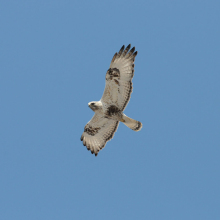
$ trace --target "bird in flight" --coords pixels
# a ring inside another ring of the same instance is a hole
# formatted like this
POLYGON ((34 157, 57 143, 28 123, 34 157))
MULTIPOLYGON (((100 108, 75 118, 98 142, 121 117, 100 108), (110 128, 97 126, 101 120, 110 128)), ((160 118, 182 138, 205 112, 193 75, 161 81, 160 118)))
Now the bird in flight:
POLYGON ((118 128, 119 122, 122 122, 131 129, 135 131, 139 131, 142 127, 142 123, 126 116, 123 112, 129 102, 132 91, 132 79, 134 75, 134 63, 137 52, 134 47, 130 50, 131 46, 130 44, 125 48, 124 44, 121 48, 118 53, 115 53, 111 62, 110 67, 107 71, 105 78, 105 83, 106 83, 103 95, 100 101, 93 101, 88 103, 88 105, 95 113, 91 120, 85 125, 84 131, 81 137, 81 141, 83 141, 83 145, 87 147, 87 149, 97 156, 99 151, 104 148, 107 142, 113 138, 114 134, 118 128))

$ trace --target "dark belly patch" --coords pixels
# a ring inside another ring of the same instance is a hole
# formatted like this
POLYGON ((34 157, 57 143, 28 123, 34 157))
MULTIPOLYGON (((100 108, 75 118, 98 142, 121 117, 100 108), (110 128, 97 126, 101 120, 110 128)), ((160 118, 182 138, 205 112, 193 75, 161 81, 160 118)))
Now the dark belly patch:
POLYGON ((108 107, 107 112, 106 112, 108 116, 111 116, 116 115, 122 112, 120 110, 117 106, 114 105, 112 105, 108 107))

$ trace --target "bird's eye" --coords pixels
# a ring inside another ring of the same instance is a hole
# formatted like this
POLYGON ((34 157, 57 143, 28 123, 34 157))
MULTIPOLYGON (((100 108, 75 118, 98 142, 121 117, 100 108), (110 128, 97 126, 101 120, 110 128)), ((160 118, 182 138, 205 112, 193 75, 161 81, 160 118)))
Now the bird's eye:
POLYGON ((91 103, 91 105, 94 105, 94 103, 91 103))

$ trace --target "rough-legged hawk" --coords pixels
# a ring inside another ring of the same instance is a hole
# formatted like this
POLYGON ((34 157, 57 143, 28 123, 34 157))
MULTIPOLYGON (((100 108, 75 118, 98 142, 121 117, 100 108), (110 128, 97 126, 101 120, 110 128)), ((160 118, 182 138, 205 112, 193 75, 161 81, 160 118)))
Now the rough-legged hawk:
POLYGON ((123 122, 128 127, 135 131, 139 131, 142 127, 142 123, 126 116, 123 112, 130 99, 131 94, 132 90, 132 80, 134 73, 134 63, 137 52, 134 47, 130 50, 131 45, 130 44, 125 48, 123 45, 119 52, 115 54, 111 62, 110 67, 107 72, 105 78, 106 84, 105 88, 104 93, 100 101, 95 101, 88 103, 89 106, 95 113, 93 117, 86 125, 83 133, 81 137, 81 141, 83 141, 83 145, 89 150, 97 156, 99 151, 104 148, 107 142, 108 141, 113 138, 114 134, 118 128, 119 122, 123 122))

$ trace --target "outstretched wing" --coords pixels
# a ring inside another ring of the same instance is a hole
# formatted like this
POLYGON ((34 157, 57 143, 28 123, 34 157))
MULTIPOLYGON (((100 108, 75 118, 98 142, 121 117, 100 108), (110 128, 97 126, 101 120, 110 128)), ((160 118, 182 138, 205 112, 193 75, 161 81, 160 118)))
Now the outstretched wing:
POLYGON ((112 139, 118 127, 119 122, 111 119, 106 118, 100 114, 96 113, 95 113, 93 117, 86 125, 84 129, 84 131, 81 137, 81 141, 83 141, 83 145, 86 146, 88 150, 90 150, 93 155, 94 152, 96 157, 97 156, 99 151, 103 148, 104 148, 107 142, 108 141, 112 139))
POLYGON ((122 47, 119 52, 115 54, 111 62, 110 67, 106 74, 106 84, 105 89, 103 95, 101 99, 101 102, 107 105, 112 105, 112 104, 116 105, 122 112, 124 110, 128 102, 129 102, 132 90, 132 80, 134 73, 134 64, 135 58, 137 54, 137 50, 135 53, 135 47, 134 47, 130 50, 131 45, 129 44, 124 50, 124 44, 122 47))

